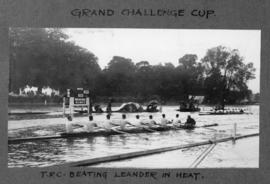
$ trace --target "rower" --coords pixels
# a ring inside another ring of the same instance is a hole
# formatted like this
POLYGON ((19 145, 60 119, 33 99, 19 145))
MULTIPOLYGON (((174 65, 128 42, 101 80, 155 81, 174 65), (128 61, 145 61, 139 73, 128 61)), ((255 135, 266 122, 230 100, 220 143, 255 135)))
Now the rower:
POLYGON ((88 132, 93 132, 95 128, 95 127, 99 127, 97 125, 93 120, 93 116, 91 114, 89 117, 89 122, 87 122, 85 126, 85 130, 88 132))
POLYGON ((196 122, 193 118, 192 119, 190 115, 188 115, 185 125, 186 126, 189 128, 194 128, 196 124, 196 122))
POLYGON ((151 115, 149 115, 149 120, 147 120, 141 123, 144 125, 151 126, 157 125, 157 123, 153 120, 153 116, 151 115))
POLYGON ((160 122, 160 125, 163 126, 167 126, 167 125, 169 122, 166 118, 165 114, 162 114, 162 118, 160 122))
POLYGON ((156 121, 153 120, 153 116, 151 115, 149 115, 149 119, 150 121, 149 122, 150 126, 157 125, 156 121))
POLYGON ((176 114, 176 116, 173 120, 172 123, 173 121, 173 126, 179 126, 181 124, 181 120, 179 118, 179 114, 176 114))
POLYGON ((125 129, 126 125, 130 125, 133 126, 131 123, 126 120, 126 115, 124 114, 122 114, 122 120, 118 121, 121 123, 119 123, 120 125, 120 129, 123 130, 125 129))
POLYGON ((133 124, 135 126, 139 126, 139 127, 143 126, 143 124, 141 120, 140 121, 140 116, 138 115, 136 115, 136 119, 133 124))
POLYGON ((90 121, 93 121, 93 118, 90 114, 89 118, 90 122, 89 121, 85 122, 79 121, 81 122, 72 122, 73 120, 74 119, 70 116, 67 117, 68 121, 66 123, 66 133, 83 132, 85 131, 90 132, 94 130, 94 127, 97 127, 96 123, 90 121))
POLYGON ((110 121, 110 116, 108 113, 106 117, 107 119, 103 124, 103 128, 107 130, 111 130, 113 126, 113 124, 111 120, 110 121))
POLYGON ((69 116, 67 118, 68 121, 66 121, 66 133, 72 133, 73 132, 72 123, 72 118, 73 117, 69 116))

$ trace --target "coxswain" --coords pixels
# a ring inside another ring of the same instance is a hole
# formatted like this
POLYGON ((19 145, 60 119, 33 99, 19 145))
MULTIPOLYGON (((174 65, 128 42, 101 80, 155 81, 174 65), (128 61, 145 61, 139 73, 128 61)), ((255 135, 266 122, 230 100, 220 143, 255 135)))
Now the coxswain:
POLYGON ((179 126, 181 124, 181 120, 179 118, 179 114, 176 114, 176 117, 172 120, 173 124, 173 126, 179 126))
POLYGON ((186 126, 189 128, 194 128, 196 124, 196 122, 193 118, 192 119, 190 115, 188 115, 185 125, 186 126))
POLYGON ((167 125, 169 122, 166 118, 165 114, 162 114, 162 117, 160 123, 161 126, 167 126, 167 125))
POLYGON ((98 128, 97 124, 93 121, 93 117, 91 114, 89 117, 89 122, 87 122, 85 126, 85 130, 88 132, 93 132, 94 131, 97 126, 98 128))

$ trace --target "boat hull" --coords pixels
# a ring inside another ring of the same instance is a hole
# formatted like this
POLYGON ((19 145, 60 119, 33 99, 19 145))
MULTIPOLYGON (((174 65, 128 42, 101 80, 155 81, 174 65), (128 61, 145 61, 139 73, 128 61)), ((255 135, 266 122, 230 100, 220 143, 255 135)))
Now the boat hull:
MULTIPOLYGON (((143 111, 110 111, 110 113, 138 113, 149 112, 153 113, 160 112, 159 110, 153 111, 141 110, 143 111)), ((82 114, 89 113, 87 111, 76 110, 74 111, 80 114, 82 114)), ((93 111, 90 113, 99 113, 97 114, 101 113, 99 114, 105 113, 109 113, 106 111, 101 112, 93 111)))
POLYGON ((204 113, 200 113, 198 114, 202 116, 203 115, 237 115, 248 114, 250 113, 242 112, 238 112, 230 113, 216 112, 208 112, 204 113))
POLYGON ((196 112, 200 111, 200 108, 189 109, 185 109, 181 108, 183 109, 177 109, 177 111, 184 112, 196 112))
MULTIPOLYGON (((187 125, 180 125, 178 126, 168 126, 164 127, 158 126, 160 127, 142 128, 133 128, 131 129, 119 130, 123 132, 121 132, 110 130, 101 130, 94 132, 81 132, 67 133, 63 133, 62 132, 61 137, 65 138, 70 137, 81 137, 100 136, 105 136, 116 135, 125 133, 130 134, 144 133, 159 132, 172 130, 183 129, 191 130, 198 127, 187 125)), ((219 124, 209 124, 211 125, 200 126, 203 127, 217 126, 219 124)))
POLYGON ((65 139, 72 138, 77 138, 90 137, 103 136, 107 136, 123 134, 127 134, 146 133, 150 133, 166 131, 173 130, 186 130, 184 129, 190 130, 196 128, 205 127, 218 126, 218 124, 208 124, 210 125, 206 125, 198 127, 192 127, 184 125, 182 125, 175 127, 171 126, 161 127, 141 128, 135 128, 118 131, 108 130, 110 131, 103 130, 99 130, 95 132, 81 132, 67 133, 63 133, 59 135, 51 136, 36 137, 18 138, 9 138, 8 143, 10 144, 14 144, 22 142, 33 141, 38 141, 54 139, 58 139, 67 138, 65 139))
MULTIPOLYGON (((98 130, 100 131, 92 132, 81 132, 67 133, 63 133, 60 135, 64 138, 69 137, 81 137, 98 136, 108 136, 113 135, 124 134, 122 133, 117 131, 109 130, 98 130)), ((176 128, 170 127, 152 127, 150 128, 132 128, 123 130, 119 130, 129 134, 143 133, 158 132, 173 130, 176 128)))

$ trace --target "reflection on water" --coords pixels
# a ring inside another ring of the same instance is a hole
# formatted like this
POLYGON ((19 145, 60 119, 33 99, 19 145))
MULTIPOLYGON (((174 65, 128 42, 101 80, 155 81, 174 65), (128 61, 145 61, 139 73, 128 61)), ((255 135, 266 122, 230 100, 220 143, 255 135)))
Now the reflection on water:
MULTIPOLYGON (((163 132, 146 133, 136 134, 126 134, 103 137, 73 138, 67 139, 57 139, 53 140, 28 142, 17 144, 9 144, 8 149, 8 167, 37 167, 53 165, 74 161, 111 155, 131 152, 163 147, 185 144, 220 138, 227 137, 232 135, 233 123, 237 123, 237 135, 241 135, 259 132, 259 106, 251 106, 252 115, 233 115, 211 116, 199 116, 197 112, 190 115, 196 120, 198 125, 217 123, 220 126, 205 128, 199 128, 192 130, 174 130, 163 132)), ((59 118, 52 118, 50 119, 9 121, 9 137, 16 137, 41 136, 48 135, 55 135, 64 132, 65 126, 64 127, 65 119, 59 118)), ((170 167, 184 167, 192 163, 198 154, 207 147, 201 146, 193 148, 181 150, 177 152, 169 152, 162 156, 157 164, 148 164, 154 167, 158 167, 157 165, 166 167, 168 162, 162 164, 162 159, 166 159, 166 154, 168 158, 182 158, 182 163, 187 163, 180 165, 176 161, 174 165, 171 163, 170 167)), ((177 106, 165 106, 162 111, 169 117, 173 118, 176 113, 177 106)), ((94 116, 95 120, 101 123, 105 118, 105 114, 99 114, 94 116)), ((225 146, 216 146, 214 150, 219 150, 219 152, 224 152, 229 148, 225 146)), ((122 166, 140 167, 140 164, 132 163, 127 162, 125 165, 122 161, 122 166)), ((114 113, 111 120, 116 121, 121 117, 121 113, 114 113)), ((135 120, 135 114, 127 114, 127 119, 131 121, 135 120)), ((184 122, 188 113, 180 113, 181 122, 184 122)), ((161 118, 161 113, 153 113, 153 118, 157 120, 161 118)), ((150 113, 141 113, 141 118, 147 118, 150 113)), ((86 117, 78 117, 75 121, 85 121, 86 117)), ((140 159, 146 159, 154 161, 154 157, 146 157, 140 159)), ((223 164, 224 168, 231 165, 227 161, 229 165, 223 164)), ((235 143, 237 148, 238 142, 235 143)), ((147 165, 142 166, 147 168, 147 165)))
MULTIPOLYGON (((258 168, 259 166, 258 157, 259 159, 259 141, 258 137, 254 137, 250 138, 237 140, 235 145, 232 141, 230 141, 217 144, 211 152, 199 163, 198 168, 218 168, 222 167, 237 168, 258 168)), ((192 164, 210 145, 200 146, 191 148, 160 153, 158 154, 141 157, 119 161, 103 163, 92 166, 93 167, 108 167, 117 168, 122 167, 145 168, 191 168, 192 164)))

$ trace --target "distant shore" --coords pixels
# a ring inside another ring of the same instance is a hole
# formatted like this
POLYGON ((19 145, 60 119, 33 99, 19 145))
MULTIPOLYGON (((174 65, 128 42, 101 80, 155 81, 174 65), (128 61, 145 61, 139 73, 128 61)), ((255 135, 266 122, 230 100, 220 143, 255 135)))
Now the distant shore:
MULTIPOLYGON (((40 102, 15 102, 11 103, 8 103, 8 105, 10 108, 15 107, 22 107, 26 106, 27 107, 31 106, 36 107, 44 107, 48 106, 53 107, 62 107, 62 102, 46 102, 48 103, 40 102)), ((132 101, 118 102, 113 102, 112 105, 113 107, 117 107, 122 105, 124 103, 130 102, 134 102, 139 103, 143 105, 147 105, 148 102, 147 101, 143 102, 139 102, 136 100, 132 101)), ((257 102, 248 102, 246 103, 242 103, 228 104, 226 105, 233 106, 250 105, 258 105, 261 103, 257 102)), ((169 105, 167 106, 179 105, 179 102, 175 101, 169 101, 165 102, 162 102, 161 105, 169 105)), ((106 107, 108 103, 109 102, 104 101, 102 102, 94 102, 94 104, 98 104, 102 107, 106 107)), ((214 104, 203 103, 199 105, 203 105, 210 106, 215 106, 215 104, 214 104)))
MULTIPOLYGON (((41 103, 9 103, 9 115, 8 119, 11 120, 16 120, 37 119, 58 118, 63 118, 62 108, 62 104, 52 103, 47 104, 45 105, 41 103)), ((255 105, 260 105, 258 104, 250 104, 246 105, 240 104, 236 104, 232 105, 228 105, 228 107, 241 107, 255 105)), ((169 103, 163 106, 175 106, 175 109, 177 109, 179 104, 175 103, 169 103)), ((123 103, 113 103, 111 108, 117 108, 123 103)), ((88 115, 86 114, 75 113, 75 117, 86 116, 88 115)), ((212 105, 203 104, 199 106, 202 108, 207 107, 212 107, 212 105)), ((101 107, 101 108, 105 109, 107 105, 106 103, 100 103, 101 107)))

